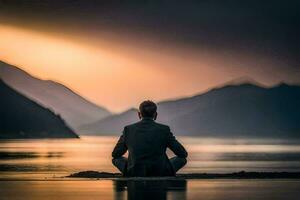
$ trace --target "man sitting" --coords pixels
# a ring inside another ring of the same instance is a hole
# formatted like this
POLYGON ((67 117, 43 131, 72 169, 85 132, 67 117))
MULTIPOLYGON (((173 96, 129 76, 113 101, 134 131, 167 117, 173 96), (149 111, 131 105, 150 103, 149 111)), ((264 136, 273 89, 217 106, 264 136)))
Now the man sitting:
POLYGON ((124 127, 123 133, 120 137, 112 153, 112 163, 121 171, 124 176, 136 176, 140 177, 151 176, 174 176, 178 170, 182 168, 187 162, 186 158, 188 154, 183 146, 179 143, 171 132, 169 127, 165 125, 157 123, 155 121, 157 117, 157 107, 155 103, 151 101, 145 101, 140 104, 138 115, 141 121, 124 127), (176 156, 170 159, 167 156, 166 152, 167 148, 173 151, 176 156), (128 151, 128 159, 122 156, 128 151))

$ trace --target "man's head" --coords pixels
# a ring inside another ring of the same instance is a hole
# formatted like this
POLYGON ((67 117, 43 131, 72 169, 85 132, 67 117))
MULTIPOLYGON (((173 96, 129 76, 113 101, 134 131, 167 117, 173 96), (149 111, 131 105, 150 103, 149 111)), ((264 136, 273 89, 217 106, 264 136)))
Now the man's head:
POLYGON ((151 118, 155 120, 156 120, 157 116, 157 107, 155 103, 149 100, 145 101, 144 101, 140 104, 139 109, 139 110, 138 114, 140 119, 145 118, 151 118))

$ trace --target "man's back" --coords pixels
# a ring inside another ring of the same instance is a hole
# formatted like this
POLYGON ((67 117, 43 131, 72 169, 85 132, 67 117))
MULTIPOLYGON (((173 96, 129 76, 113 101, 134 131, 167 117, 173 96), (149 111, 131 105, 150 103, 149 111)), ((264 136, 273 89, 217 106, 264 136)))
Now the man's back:
POLYGON ((126 173, 130 176, 163 176, 174 175, 176 170, 172 166, 166 154, 166 150, 168 146, 179 158, 185 159, 187 157, 187 153, 183 146, 178 142, 170 131, 170 129, 168 126, 157 123, 151 118, 144 118, 139 122, 125 127, 123 133, 118 142, 112 154, 113 157, 116 158, 120 157, 128 150, 129 153, 128 158, 126 173))

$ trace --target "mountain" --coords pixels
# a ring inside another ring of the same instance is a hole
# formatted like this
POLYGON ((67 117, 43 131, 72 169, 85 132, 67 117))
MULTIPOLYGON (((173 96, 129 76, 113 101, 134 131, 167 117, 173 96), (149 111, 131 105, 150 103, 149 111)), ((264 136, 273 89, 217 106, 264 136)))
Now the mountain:
POLYGON ((123 129, 124 125, 125 125, 136 122, 138 118, 136 109, 132 108, 120 114, 112 115, 107 117, 103 119, 90 124, 82 125, 84 126, 79 127, 79 130, 80 134, 87 135, 119 135, 123 129))
POLYGON ((78 138, 74 131, 69 128, 61 118, 59 115, 56 115, 48 109, 41 106, 35 102, 22 95, 7 85, 0 79, 0 96, 1 94, 0 103, 0 138, 3 139, 35 138, 78 138))
POLYGON ((109 111, 90 102, 63 85, 52 81, 47 81, 38 79, 34 77, 22 70, 16 67, 0 61, 0 78, 8 85, 31 99, 61 115, 64 120, 74 129, 78 128, 82 124, 90 123, 103 118, 111 114, 109 111))
MULTIPOLYGON (((172 131, 178 135, 216 137, 226 137, 230 136, 245 137, 300 137, 300 86, 281 84, 268 88, 249 83, 237 84, 226 85, 192 97, 158 103, 158 122, 165 123, 171 126, 172 131)), ((132 109, 118 115, 110 116, 99 121, 81 126, 80 131, 87 134, 120 134, 124 125, 135 122, 138 119, 135 111, 132 109)))

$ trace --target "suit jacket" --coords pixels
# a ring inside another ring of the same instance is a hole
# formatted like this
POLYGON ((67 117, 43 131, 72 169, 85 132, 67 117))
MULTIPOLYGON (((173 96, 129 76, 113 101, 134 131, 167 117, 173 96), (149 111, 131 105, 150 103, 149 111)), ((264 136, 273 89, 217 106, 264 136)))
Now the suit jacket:
POLYGON ((112 153, 112 158, 118 158, 122 156, 128 151, 127 175, 132 176, 169 176, 175 174, 166 153, 166 149, 168 148, 173 151, 178 157, 187 158, 187 153, 184 147, 179 143, 171 132, 169 127, 165 125, 157 123, 153 120, 149 118, 145 118, 140 121, 134 124, 129 125, 124 128, 123 133, 120 137, 112 153))

